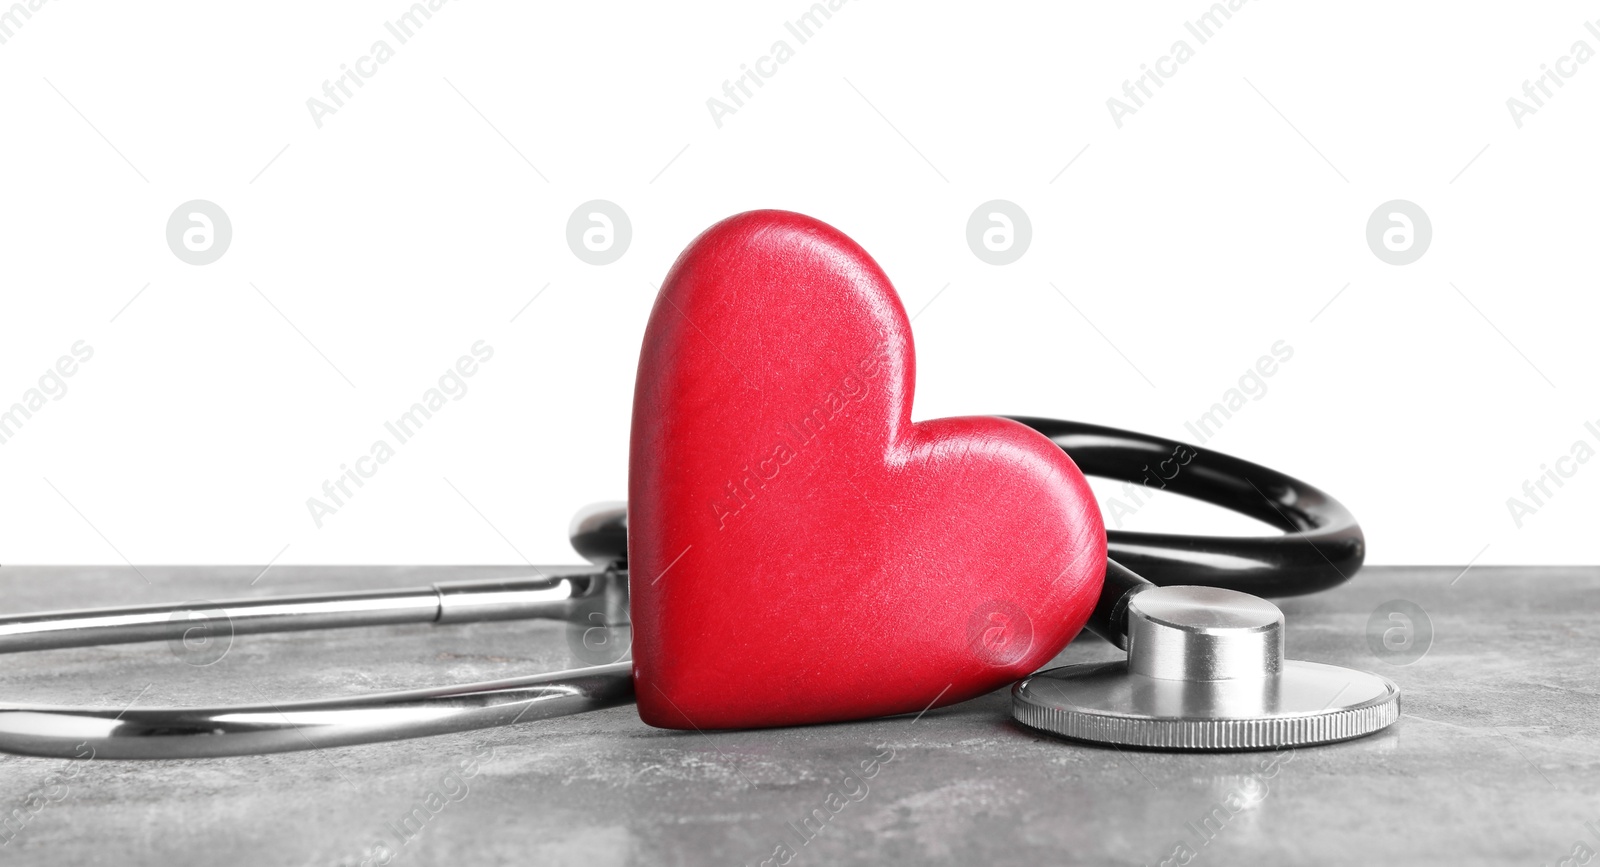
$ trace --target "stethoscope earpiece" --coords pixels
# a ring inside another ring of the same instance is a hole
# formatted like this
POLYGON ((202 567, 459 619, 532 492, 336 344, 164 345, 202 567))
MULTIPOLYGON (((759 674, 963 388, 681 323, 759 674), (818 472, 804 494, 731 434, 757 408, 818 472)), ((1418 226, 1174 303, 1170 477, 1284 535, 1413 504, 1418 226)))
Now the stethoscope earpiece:
POLYGON ((627 562, 627 516, 626 503, 621 501, 606 501, 588 505, 577 512, 570 524, 569 541, 574 550, 594 565, 625 569, 627 562))
POLYGON ((1385 677, 1339 666, 1284 659, 1284 615, 1273 603, 1246 593, 1212 586, 1142 586, 1125 597, 1127 660, 1068 666, 1037 673, 1013 687, 1013 717, 1024 725, 1074 740, 1164 750, 1238 750, 1295 747, 1345 740, 1377 732, 1399 719, 1399 687, 1385 677))

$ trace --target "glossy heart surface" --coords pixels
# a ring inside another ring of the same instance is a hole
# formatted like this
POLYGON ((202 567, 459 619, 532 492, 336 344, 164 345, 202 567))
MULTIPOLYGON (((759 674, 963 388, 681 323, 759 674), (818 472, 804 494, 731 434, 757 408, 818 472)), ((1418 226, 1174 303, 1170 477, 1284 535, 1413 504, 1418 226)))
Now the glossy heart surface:
POLYGON ((754 211, 731 217, 706 230, 679 257, 660 290, 642 343, 631 436, 628 526, 635 683, 642 720, 658 727, 711 729, 821 723, 921 711, 978 696, 1031 673, 1058 653, 1081 628, 1096 602, 1105 569, 1106 533, 1092 492, 1071 459, 1043 436, 1011 420, 965 416, 911 423, 915 357, 908 318, 888 278, 863 249, 837 230, 812 218, 783 211, 754 211))

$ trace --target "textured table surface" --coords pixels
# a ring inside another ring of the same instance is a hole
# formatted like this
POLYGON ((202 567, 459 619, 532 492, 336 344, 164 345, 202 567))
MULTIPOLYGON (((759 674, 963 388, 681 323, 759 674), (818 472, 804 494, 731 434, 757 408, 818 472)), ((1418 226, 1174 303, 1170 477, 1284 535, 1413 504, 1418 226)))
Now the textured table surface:
MULTIPOLYGON (((681 733, 647 728, 629 707, 509 728, 406 742, 259 757, 160 762, 66 761, 0 756, 0 817, 23 811, 0 836, 0 864, 520 864, 911 864, 1556 863, 1581 845, 1600 853, 1600 568, 1368 568, 1345 588, 1283 602, 1289 656, 1376 670, 1403 688, 1403 718, 1386 732, 1353 742, 1274 754, 1163 754, 1070 744, 1024 730, 1009 720, 1006 692, 910 718, 776 731, 681 733), (1425 610, 1434 634, 1425 656, 1405 666, 1380 657, 1367 640, 1372 613, 1391 599, 1410 601, 1425 610), (812 835, 793 830, 832 796, 834 807, 812 835), (392 831, 408 815, 426 815, 407 840, 392 831), (476 754, 475 776, 451 777, 453 767, 476 754), (844 779, 876 756, 877 772, 866 780, 844 779), (1238 813, 1226 808, 1234 792, 1257 793, 1238 813), (51 795, 36 813, 26 807, 34 791, 51 795)), ((7 656, 0 668, 0 702, 52 702, 106 705, 289 701, 336 693, 442 685, 571 667, 566 630, 554 623, 500 623, 449 627, 379 627, 310 635, 238 636, 220 662, 202 667, 185 664, 162 643, 7 656)), ((251 588, 259 568, 140 567, 150 584, 127 568, 0 568, 0 613, 407 584, 499 573, 487 569, 274 568, 251 588)), ((1112 658, 1115 650, 1086 637, 1067 649, 1058 663, 1112 658)))

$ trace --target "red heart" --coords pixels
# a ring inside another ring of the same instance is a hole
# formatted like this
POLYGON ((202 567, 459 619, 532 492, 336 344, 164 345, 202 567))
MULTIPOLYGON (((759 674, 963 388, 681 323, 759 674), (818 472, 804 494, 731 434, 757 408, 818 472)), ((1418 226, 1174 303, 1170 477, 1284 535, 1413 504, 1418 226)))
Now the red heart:
POLYGON ((1106 542, 1102 519, 1086 481, 1073 462, 1044 436, 1004 418, 968 417, 910 423, 915 364, 909 322, 890 281, 862 248, 827 224, 787 211, 757 211, 734 216, 707 229, 677 260, 659 293, 644 338, 636 387, 630 457, 629 550, 635 682, 641 718, 652 726, 706 729, 818 723, 919 711, 972 698, 1027 675, 1052 658, 1080 630, 1096 601, 1105 568, 1106 542))

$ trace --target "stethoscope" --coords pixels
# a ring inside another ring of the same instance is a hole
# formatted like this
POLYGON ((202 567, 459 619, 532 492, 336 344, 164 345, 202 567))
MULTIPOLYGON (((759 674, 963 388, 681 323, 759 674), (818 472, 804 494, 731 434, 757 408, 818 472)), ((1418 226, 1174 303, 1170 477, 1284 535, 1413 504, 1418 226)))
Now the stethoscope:
MULTIPOLYGON (((1026 727, 1075 741, 1152 749, 1229 750, 1298 747, 1346 740, 1382 730, 1399 717, 1399 689, 1385 677, 1344 667, 1284 659, 1283 613, 1261 596, 1289 596, 1329 589, 1349 579, 1364 562, 1364 535, 1352 514, 1333 497, 1303 482, 1250 462, 1162 438, 1089 424, 1038 418, 1017 418, 1063 448, 1085 474, 1162 487, 1287 529, 1281 536, 1213 537, 1108 530, 1108 560, 1103 589, 1086 627, 1128 653, 1121 661, 1061 667, 1033 674, 1012 686, 1014 719, 1026 727)), ((362 744, 491 728, 623 705, 633 700, 632 663, 625 659, 593 667, 464 685, 269 705, 97 708, 0 703, 0 752, 60 758, 163 759, 248 755, 362 744)), ((0 652, 188 639, 224 622, 232 635, 410 623, 448 624, 540 618, 624 631, 628 622, 627 520, 625 507, 612 504, 581 511, 572 524, 571 543, 591 566, 538 566, 528 577, 441 583, 426 587, 40 613, 0 617, 0 652)))

